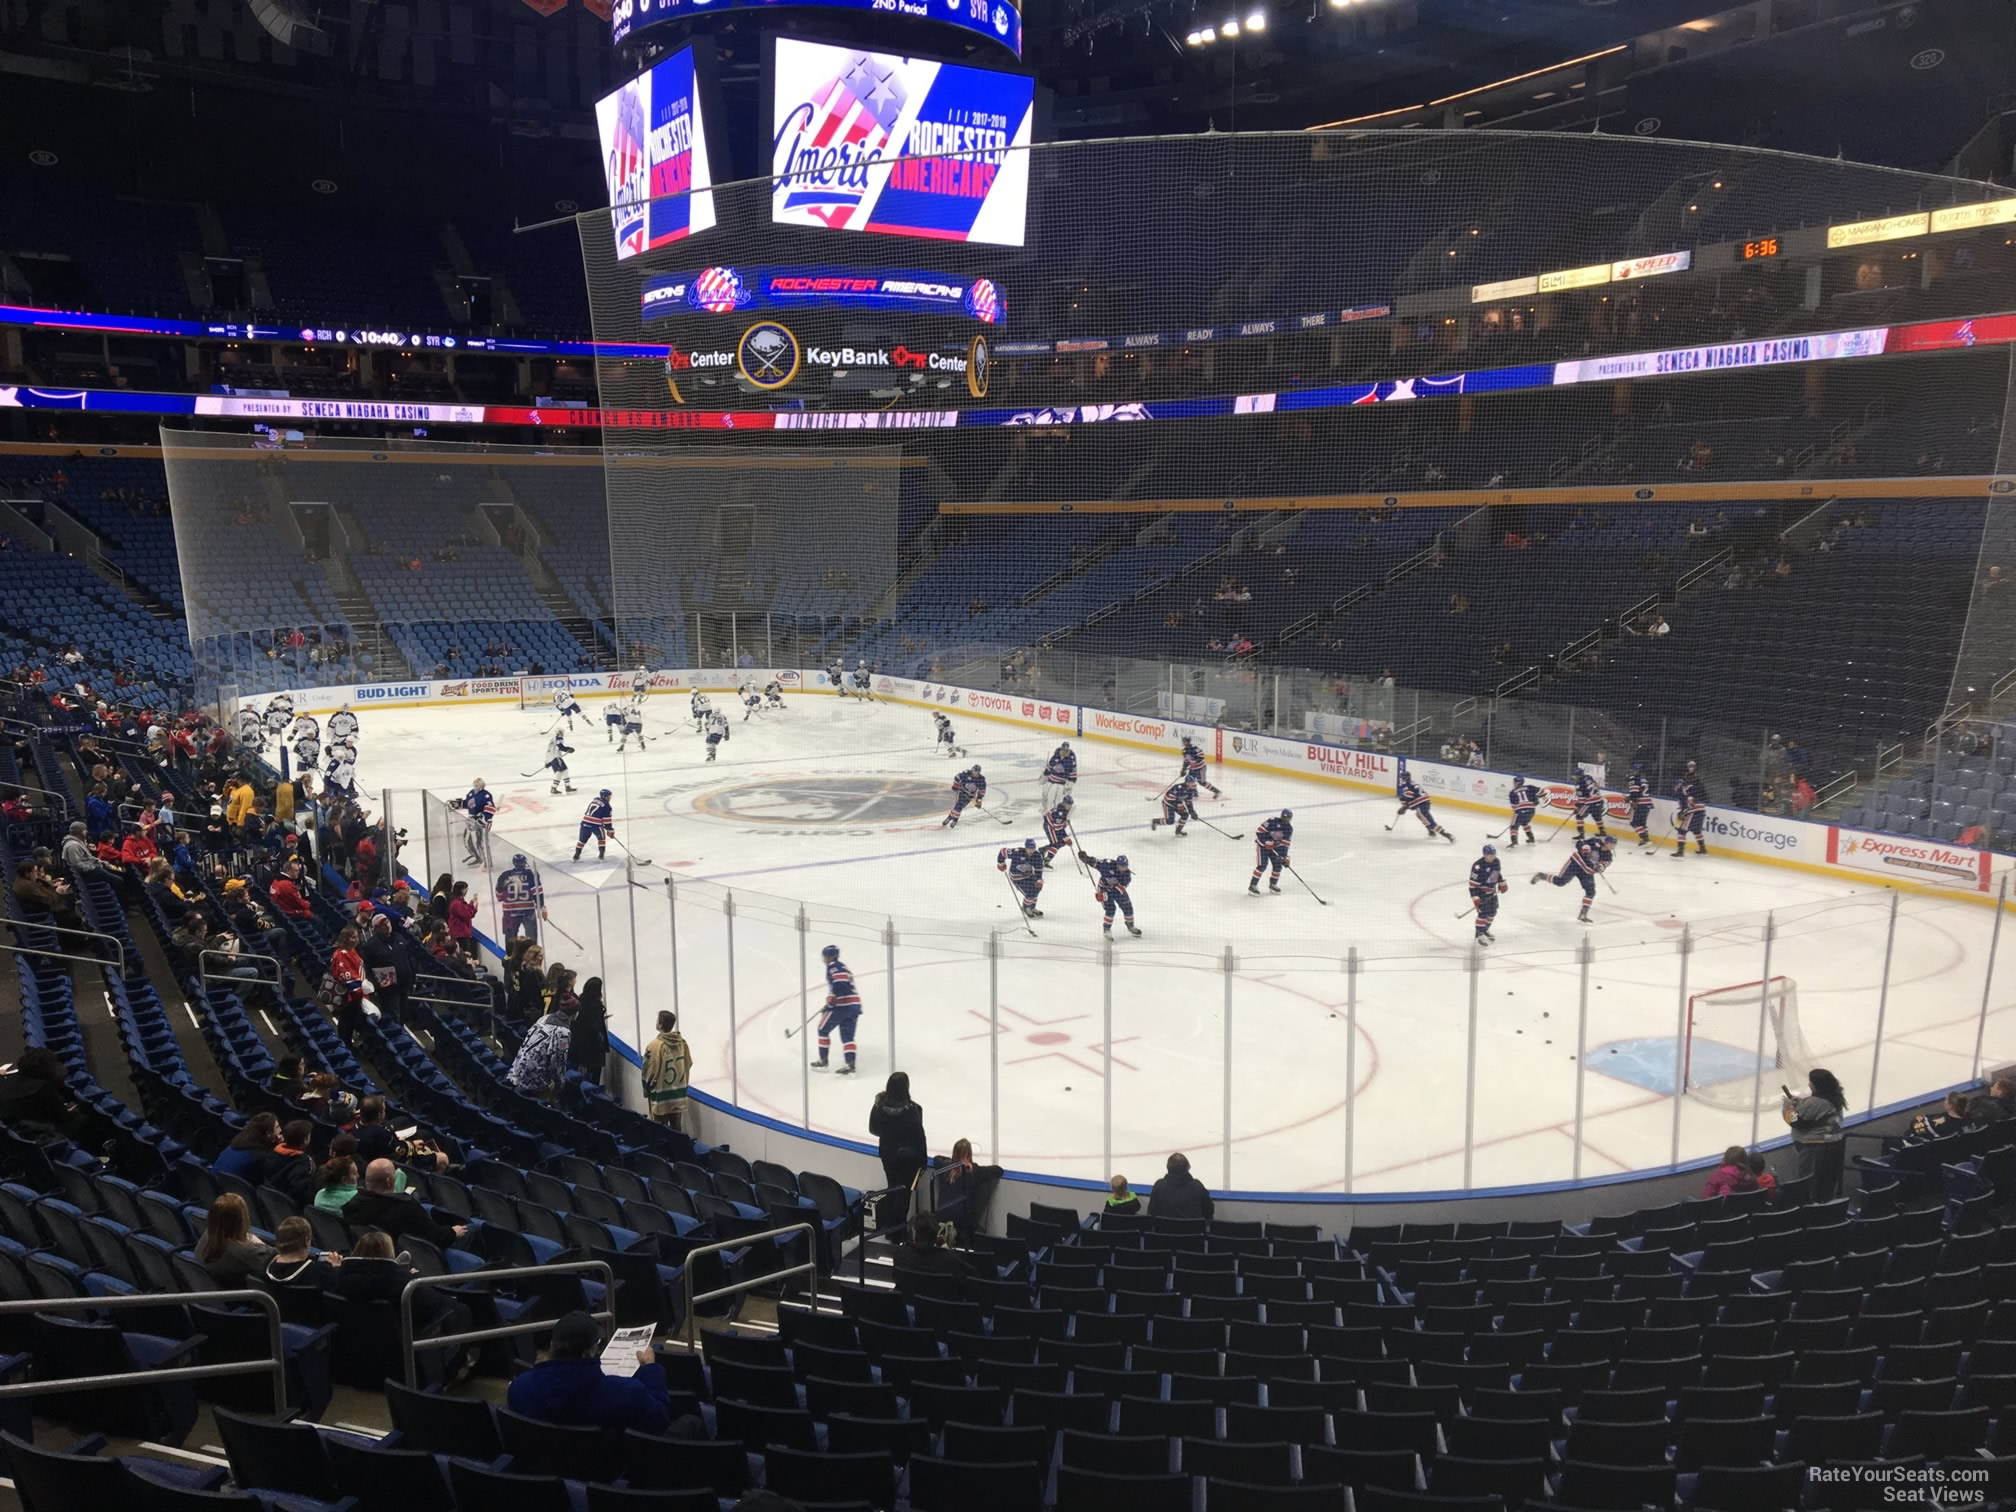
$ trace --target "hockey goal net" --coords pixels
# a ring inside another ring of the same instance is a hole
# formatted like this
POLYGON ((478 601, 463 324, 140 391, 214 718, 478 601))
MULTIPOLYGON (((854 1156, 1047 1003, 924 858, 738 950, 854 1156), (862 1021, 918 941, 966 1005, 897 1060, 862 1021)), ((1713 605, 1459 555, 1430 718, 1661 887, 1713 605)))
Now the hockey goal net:
POLYGON ((553 707, 553 696, 555 692, 570 689, 572 679, 565 675, 524 675, 519 680, 519 705, 521 709, 549 713, 553 707))
POLYGON ((1713 988, 1690 995, 1683 1059, 1683 1084, 1687 1094, 1708 1105, 1746 1111, 1777 1098, 1781 1084, 1804 1089, 1808 1071, 1818 1062, 1801 1031, 1796 983, 1787 976, 1774 976, 1769 979, 1713 988), (1757 1055, 1760 1011, 1764 1020, 1763 1057, 1757 1055))

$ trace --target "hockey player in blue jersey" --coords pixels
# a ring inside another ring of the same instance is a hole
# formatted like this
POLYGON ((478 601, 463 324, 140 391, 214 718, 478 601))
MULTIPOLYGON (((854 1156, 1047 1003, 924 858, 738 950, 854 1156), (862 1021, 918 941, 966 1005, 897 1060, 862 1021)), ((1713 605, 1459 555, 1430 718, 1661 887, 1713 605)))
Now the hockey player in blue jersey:
POLYGON ((1649 780, 1645 776, 1642 764, 1634 764, 1627 788, 1627 797, 1630 807, 1630 826, 1636 836, 1640 847, 1650 847, 1649 820, 1653 805, 1649 780))
POLYGON ((1021 899, 1022 912, 1029 918, 1043 918, 1041 910, 1036 906, 1043 884, 1044 861, 1037 841, 1029 837, 1020 848, 1005 847, 997 853, 997 870, 1004 872, 1021 899))
POLYGON ((710 763, 716 761, 719 746, 730 738, 729 724, 726 715, 719 710, 708 712, 706 723, 706 761, 710 763))
POLYGON ((496 810, 494 797, 481 776, 476 776, 462 801, 465 825, 464 832, 465 858, 469 864, 479 865, 487 870, 490 865, 490 841, 496 810))
POLYGON ((1177 836, 1184 835, 1187 820, 1197 817, 1194 805, 1196 786, 1180 778, 1166 789, 1160 800, 1162 811, 1161 818, 1151 819, 1151 832, 1166 824, 1172 825, 1177 836))
POLYGON ((1597 834, 1607 834, 1605 827, 1607 801, 1596 778, 1586 769, 1578 767, 1575 774, 1575 785, 1571 801, 1578 840, 1585 834, 1585 824, 1593 824, 1597 834))
POLYGON ((622 737, 618 745, 617 754, 624 754, 633 735, 642 751, 648 747, 644 732, 644 698, 640 695, 633 695, 621 708, 622 737))
POLYGON ((625 708, 620 702, 612 701, 605 708, 605 735, 607 741, 613 741, 623 730, 625 708))
POLYGON ((1612 840, 1606 833, 1578 837, 1568 857, 1551 879, 1543 872, 1533 874, 1530 880, 1531 885, 1550 880, 1557 887, 1567 886, 1572 882, 1580 885, 1583 895, 1578 914, 1578 922, 1591 923, 1590 908, 1596 896, 1596 876, 1610 864, 1612 840))
POLYGON ((1705 825, 1707 809, 1707 794, 1704 781, 1695 770, 1695 764, 1689 761, 1685 772, 1676 784, 1675 795, 1677 804, 1674 823, 1677 834, 1676 858, 1685 857, 1689 835, 1694 839, 1699 854, 1705 855, 1705 825))
POLYGON ((1049 758, 1042 775, 1045 783, 1067 789, 1076 783, 1078 771, 1077 755, 1066 740, 1060 744, 1049 758))
POLYGON ((1137 926, 1130 892, 1131 870, 1127 856, 1120 855, 1110 859, 1100 859, 1088 856, 1082 858, 1093 873, 1095 884, 1095 899, 1103 908, 1102 932, 1110 937, 1116 909, 1122 914, 1128 934, 1139 937, 1143 931, 1137 926))
POLYGON ((1056 805, 1045 814, 1043 819, 1045 843, 1043 849, 1043 859, 1046 866, 1054 865, 1054 857, 1058 850, 1072 846, 1069 827, 1074 798, 1068 791, 1060 799, 1056 805))
POLYGON ((510 868, 499 876, 496 884, 503 937, 508 940, 522 933, 533 942, 538 941, 538 921, 546 917, 541 881, 523 852, 512 855, 510 868))
POLYGON ((970 804, 984 808, 984 799, 988 785, 979 764, 975 764, 956 775, 951 784, 954 796, 951 809, 941 823, 941 827, 956 828, 963 810, 970 804))
POLYGON ((1467 885, 1473 911, 1474 938, 1476 943, 1487 946, 1495 943, 1491 928, 1499 909, 1500 895, 1507 891, 1509 885, 1504 880, 1495 847, 1485 844, 1479 859, 1472 864, 1467 885))
POLYGON ((837 1035, 841 1042, 843 1061, 835 1074, 852 1075, 857 1069, 856 1027, 863 1007, 852 973, 842 960, 838 946, 829 944, 822 949, 827 993, 817 1032, 818 1057, 810 1065, 815 1070, 829 1070, 832 1038, 837 1035))
POLYGON ((963 758, 967 753, 965 749, 957 744, 953 727, 947 715, 941 711, 934 711, 933 716, 938 747, 946 758, 963 758))
POLYGON ((1432 810, 1432 805, 1426 794, 1403 768, 1396 785, 1396 794, 1403 812, 1412 811, 1421 820, 1429 837, 1440 837, 1453 843, 1453 836, 1435 820, 1432 810))
POLYGON ((608 842, 614 838, 613 814, 611 789, 603 788, 590 802, 584 810, 572 858, 578 862, 586 845, 592 837, 598 845, 598 859, 605 857, 608 842))
POLYGON ((1205 776, 1206 759, 1202 750, 1190 737, 1184 737, 1181 755, 1181 778, 1194 786, 1208 792, 1215 798, 1222 798, 1222 791, 1209 783, 1205 776))
POLYGON ((1515 775, 1508 791, 1508 801, 1511 811, 1511 823, 1508 830, 1510 847, 1517 847, 1522 834, 1529 845, 1538 844, 1533 835, 1532 826, 1534 815, 1544 796, 1540 788, 1523 777, 1515 775))
POLYGON ((560 731, 556 728, 549 737, 544 764, 552 774, 549 792, 553 794, 562 793, 564 784, 566 793, 574 791, 564 757, 575 749, 564 744, 560 731))
POLYGON ((1284 809, 1279 815, 1263 821, 1252 834, 1256 844, 1256 863, 1249 881, 1249 893, 1258 896, 1260 878, 1271 867, 1272 873, 1269 879, 1269 890, 1277 893, 1281 891, 1279 879, 1282 869, 1287 864, 1293 835, 1292 810, 1284 809))
POLYGON ((556 715, 567 719, 570 732, 573 718, 582 714, 582 709, 571 689, 563 688, 554 690, 552 701, 556 715))

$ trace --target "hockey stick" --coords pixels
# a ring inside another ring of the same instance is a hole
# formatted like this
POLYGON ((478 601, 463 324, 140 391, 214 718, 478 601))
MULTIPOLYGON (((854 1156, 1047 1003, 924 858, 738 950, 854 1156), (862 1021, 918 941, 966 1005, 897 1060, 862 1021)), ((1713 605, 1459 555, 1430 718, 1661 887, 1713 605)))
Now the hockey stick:
POLYGON ((653 863, 650 858, 638 856, 633 849, 629 847, 617 836, 612 832, 609 838, 625 852, 637 866, 649 866, 653 863))
POLYGON ((1075 832, 1075 828, 1067 818, 1067 831, 1071 840, 1071 847, 1074 861, 1083 877, 1090 881, 1090 873, 1084 863, 1081 853, 1081 844, 1075 832))
POLYGON ((1226 838, 1236 842, 1250 837, 1233 834, 1221 829, 1196 813, 1194 803, 1190 805, 1191 811, 1187 817, 1192 819, 1226 838))
POLYGON ((1013 827, 1013 821, 1007 817, 994 814, 991 810, 986 809, 984 803, 976 799, 973 806, 979 809, 1004 827, 1013 827))
POLYGON ((786 1031, 784 1037, 787 1041, 801 1033, 816 1019, 823 1018, 830 1009, 823 1007, 801 1020, 800 1024, 786 1031))
POLYGON ((1403 805, 1396 814, 1395 819, 1387 824, 1383 827, 1386 832, 1391 832, 1395 827, 1399 821, 1408 811, 1407 805, 1403 805))
POLYGON ((1018 918, 1032 938, 1038 938, 1025 908, 1023 897, 1012 881, 1004 872, 1004 883, 1010 887, 1011 895, 1014 899, 1018 918))
POLYGON ((1316 893, 1315 889, 1308 884, 1293 867, 1293 866, 1284 859, 1282 864, 1310 893, 1321 906, 1328 906, 1328 901, 1316 893))
POLYGON ((1469 916, 1477 910, 1474 902, 1453 917, 1457 919, 1461 919, 1469 916))
POLYGON ((555 923, 549 917, 542 913, 541 917, 552 930, 559 934, 577 949, 583 948, 581 942, 555 923))

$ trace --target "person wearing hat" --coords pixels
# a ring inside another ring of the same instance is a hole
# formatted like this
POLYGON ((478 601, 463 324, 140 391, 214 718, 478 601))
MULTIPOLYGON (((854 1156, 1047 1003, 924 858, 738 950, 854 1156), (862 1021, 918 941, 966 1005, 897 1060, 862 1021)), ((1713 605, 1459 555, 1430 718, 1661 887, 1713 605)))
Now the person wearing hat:
POLYGON ((86 824, 79 820, 70 823, 61 849, 62 863, 73 875, 80 876, 101 870, 101 865, 91 847, 86 824))
POLYGON ((371 916, 370 927, 362 948, 363 964, 372 989, 373 1001, 383 1016, 395 1025, 403 1020, 404 995, 412 979, 412 968, 396 946, 391 915, 382 911, 374 911, 371 916))
POLYGON ((287 958, 289 941, 285 929, 276 925, 270 916, 263 914, 251 895, 244 879, 234 878, 226 881, 223 889, 225 909, 233 929, 244 940, 247 949, 283 961, 287 958))
MULTIPOLYGON (((649 1344, 637 1351, 638 1370, 628 1377, 606 1375, 600 1360, 604 1340, 600 1324, 586 1311, 565 1313, 554 1325, 545 1359, 511 1381, 506 1402, 512 1412, 549 1423, 616 1430, 631 1429, 660 1436, 673 1427, 665 1374, 649 1344)), ((675 1431, 675 1436, 701 1436, 675 1431)))

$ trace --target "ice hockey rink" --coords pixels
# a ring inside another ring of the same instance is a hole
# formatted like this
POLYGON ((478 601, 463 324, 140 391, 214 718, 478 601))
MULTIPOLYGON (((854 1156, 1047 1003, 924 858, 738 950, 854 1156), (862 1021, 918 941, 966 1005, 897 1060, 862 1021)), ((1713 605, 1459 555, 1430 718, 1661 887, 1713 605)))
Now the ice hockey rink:
MULTIPOLYGON (((1566 842, 1499 850, 1510 882, 1490 950, 1472 954, 1466 871, 1501 816, 1456 807, 1442 812, 1455 844, 1428 838, 1381 793, 1227 767, 1183 838, 1147 827, 1177 761, 1166 753, 1080 739, 1074 828, 1092 854, 1129 856, 1141 939, 1116 930, 1108 956, 1091 887, 1065 852, 1049 874, 1031 936, 995 863, 1000 847, 1041 833, 1042 765, 1059 737, 955 716, 966 761, 939 754, 928 710, 806 692, 744 723, 708 765, 681 691, 652 697, 645 751, 618 755, 592 699, 569 740, 575 793, 552 796, 538 768, 552 712, 498 705, 368 710, 361 717, 359 789, 390 792, 410 869, 469 876, 495 932, 485 875, 464 862, 459 819, 439 805, 483 776, 498 798, 494 867, 520 849, 535 859, 548 898, 548 956, 608 980, 612 1031, 634 1046, 675 999, 696 1056, 695 1084, 752 1112, 863 1140, 871 1094, 892 1068, 908 1071, 936 1151, 970 1136, 982 1160, 1056 1176, 1151 1179, 1176 1148, 1216 1187, 1249 1191, 1434 1191, 1592 1177, 1708 1156, 1752 1136, 1752 1114, 1672 1092, 1691 996, 1782 977, 1807 1041, 1860 1107, 1903 1099, 1963 1080, 1981 1063, 2016 1059, 2008 941, 1990 973, 1996 910, 1972 899, 1889 890, 1718 855, 1673 860, 1671 842, 1640 852, 1626 836, 1587 927, 1575 921, 1580 889, 1527 882, 1562 865, 1566 842), (858 1078, 813 1072, 803 1020, 823 999, 819 949, 838 944, 863 993, 858 1078), (1287 807, 1295 810, 1294 877, 1279 895, 1248 896, 1254 822, 1287 807), (583 804, 610 787, 622 849, 569 862, 583 804), (988 808, 942 830, 952 771, 978 760, 990 781, 988 808)), ((1725 1093, 1778 1085, 1770 1046, 1757 1076, 1758 990, 1697 998, 1691 1048, 1698 1080, 1719 1077, 1725 1093)), ((1762 1137, 1781 1135, 1774 1095, 1761 1112, 1762 1137)))

